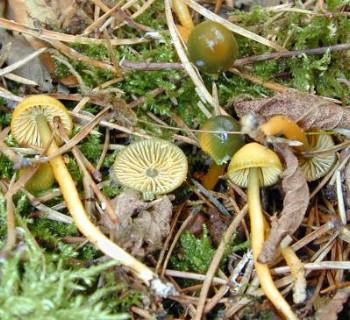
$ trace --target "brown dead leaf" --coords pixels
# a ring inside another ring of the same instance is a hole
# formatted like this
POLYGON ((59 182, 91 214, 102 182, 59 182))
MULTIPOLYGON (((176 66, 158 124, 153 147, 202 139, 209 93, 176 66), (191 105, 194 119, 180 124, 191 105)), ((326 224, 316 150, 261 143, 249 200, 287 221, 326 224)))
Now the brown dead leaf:
POLYGON ((115 207, 115 212, 120 222, 118 225, 113 225, 113 233, 118 244, 136 256, 142 257, 149 253, 161 248, 163 243, 163 239, 167 236, 170 231, 170 221, 172 213, 172 204, 167 196, 163 196, 156 200, 151 202, 144 202, 138 192, 131 190, 124 192, 115 198, 112 205, 115 207))
POLYGON ((318 320, 335 320, 339 319, 337 315, 342 311, 344 305, 348 300, 350 296, 350 288, 342 288, 344 289, 339 289, 333 298, 327 304, 323 305, 322 306, 316 313, 315 319, 318 320))
POLYGON ((275 115, 285 115, 298 122, 298 123, 303 129, 317 128, 325 130, 336 128, 346 128, 350 129, 350 109, 344 108, 333 103, 325 99, 312 95, 291 90, 273 97, 258 100, 246 101, 240 101, 235 104, 235 109, 239 117, 241 117, 250 113, 255 113, 268 119, 269 118, 275 115))
MULTIPOLYGON (((48 27, 51 29, 60 28, 67 25, 68 21, 70 21, 76 11, 76 5, 74 1, 68 0, 13 0, 8 1, 7 18, 15 21, 19 23, 33 28, 48 27)), ((56 67, 56 65, 53 59, 49 53, 43 53, 39 58, 49 72, 54 76, 56 67)), ((24 37, 32 48, 37 49, 48 47, 46 43, 32 36, 24 34, 24 37)))
MULTIPOLYGON (((42 63, 39 57, 36 57, 28 63, 21 67, 13 71, 13 73, 20 76, 33 81, 39 85, 40 90, 45 92, 50 91, 53 89, 51 76, 42 63)), ((31 47, 22 36, 9 34, 6 30, 0 30, 0 41, 2 45, 2 48, 4 48, 8 45, 10 46, 9 53, 6 59, 6 63, 10 65, 19 61, 33 53, 35 51, 31 47)), ((1 50, 0 53, 3 54, 5 50, 1 50)))
POLYGON ((284 159, 287 167, 284 174, 282 185, 285 195, 283 205, 283 209, 279 218, 273 219, 269 236, 265 243, 262 251, 258 258, 261 263, 267 263, 272 262, 281 241, 285 236, 293 234, 299 227, 303 219, 309 203, 309 191, 307 182, 303 173, 298 165, 298 160, 292 151, 285 144, 276 144, 277 151, 284 159))

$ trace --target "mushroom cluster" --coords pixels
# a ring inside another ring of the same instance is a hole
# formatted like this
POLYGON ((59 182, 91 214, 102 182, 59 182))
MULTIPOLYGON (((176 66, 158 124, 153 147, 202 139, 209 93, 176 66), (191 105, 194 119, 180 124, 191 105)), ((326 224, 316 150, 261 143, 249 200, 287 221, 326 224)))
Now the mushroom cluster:
POLYGON ((303 171, 307 181, 313 181, 322 177, 328 173, 336 161, 336 156, 334 151, 318 153, 320 151, 330 149, 335 146, 331 136, 324 134, 317 134, 317 132, 312 132, 307 136, 303 130, 291 119, 285 116, 274 116, 265 123, 260 126, 260 130, 267 136, 275 136, 282 135, 291 140, 296 140, 302 143, 302 146, 296 147, 299 165, 303 171))
MULTIPOLYGON (((152 287, 158 296, 166 296, 175 292, 174 287, 170 284, 164 284, 153 271, 125 251, 113 242, 100 231, 90 220, 84 208, 73 180, 61 156, 57 155, 49 161, 53 174, 59 185, 68 209, 81 233, 105 254, 117 260, 123 265, 131 269, 139 278, 152 287)), ((11 125, 12 134, 19 144, 36 148, 40 147, 46 150, 47 156, 54 155, 58 149, 58 145, 60 141, 59 137, 53 133, 54 123, 54 119, 59 118, 69 136, 73 127, 73 123, 69 114, 64 105, 57 100, 51 97, 42 95, 28 97, 18 104, 13 114, 11 125)))

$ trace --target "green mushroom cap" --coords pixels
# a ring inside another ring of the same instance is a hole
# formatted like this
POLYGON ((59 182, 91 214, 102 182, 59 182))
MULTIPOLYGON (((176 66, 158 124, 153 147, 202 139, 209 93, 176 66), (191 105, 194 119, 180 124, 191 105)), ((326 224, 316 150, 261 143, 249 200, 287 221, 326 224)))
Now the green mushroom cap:
POLYGON ((220 165, 229 161, 235 152, 237 152, 245 143, 242 135, 234 135, 227 132, 240 131, 240 125, 238 121, 229 116, 224 116, 220 115, 211 118, 207 120, 201 128, 201 130, 206 131, 216 131, 214 132, 200 132, 199 137, 198 135, 200 145, 202 150, 211 156, 216 163, 220 165))
POLYGON ((228 70, 233 64, 238 55, 239 49, 233 33, 220 24, 208 20, 197 25, 191 33, 187 44, 190 60, 202 71, 208 73, 217 73, 228 70))

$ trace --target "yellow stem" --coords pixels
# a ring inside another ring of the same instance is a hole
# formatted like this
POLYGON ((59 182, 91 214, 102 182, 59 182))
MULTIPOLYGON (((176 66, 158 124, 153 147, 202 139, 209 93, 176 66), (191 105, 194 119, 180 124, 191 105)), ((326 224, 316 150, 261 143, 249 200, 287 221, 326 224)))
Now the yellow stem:
POLYGON ((173 0, 173 4, 174 10, 182 26, 186 28, 191 31, 194 27, 194 26, 191 14, 187 5, 181 0, 173 0))
POLYGON ((248 204, 251 228, 251 239, 254 261, 256 272, 260 282, 261 287, 265 294, 279 312, 285 316, 289 320, 296 320, 298 319, 291 309, 290 305, 286 301, 275 285, 267 264, 258 263, 258 257, 262 250, 264 241, 264 219, 260 201, 259 186, 259 168, 251 168, 249 172, 248 183, 248 204))
MULTIPOLYGON (((119 261, 125 266, 130 268, 138 277, 149 285, 152 280, 157 278, 155 274, 147 267, 118 246, 104 235, 89 219, 86 213, 72 178, 61 156, 58 156, 49 161, 55 177, 59 185, 68 209, 73 218, 76 225, 82 234, 100 250, 107 255, 119 261)), ((40 137, 45 147, 49 143, 50 143, 52 132, 44 116, 37 116, 36 121, 38 126, 40 137)), ((49 156, 53 154, 59 149, 53 138, 53 140, 47 151, 47 155, 49 156)))
POLYGON ((218 183, 219 179, 220 176, 223 175, 225 169, 225 165, 218 165, 215 163, 213 163, 209 169, 207 173, 202 179, 202 183, 204 187, 208 190, 213 190, 217 183, 218 183))
POLYGON ((306 135, 304 131, 291 119, 286 116, 274 116, 261 126, 260 128, 263 133, 268 136, 284 135, 287 139, 292 140, 296 140, 302 142, 303 146, 296 148, 302 151, 308 148, 308 140, 306 135))

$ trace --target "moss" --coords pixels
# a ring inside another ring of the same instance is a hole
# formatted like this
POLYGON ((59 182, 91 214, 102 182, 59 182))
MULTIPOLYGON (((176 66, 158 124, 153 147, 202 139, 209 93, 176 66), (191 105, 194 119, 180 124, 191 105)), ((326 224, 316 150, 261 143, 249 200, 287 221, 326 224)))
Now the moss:
MULTIPOLYGON (((276 17, 276 13, 257 7, 250 12, 234 12, 232 18, 243 26, 247 27, 265 37, 274 35, 277 43, 286 45, 287 50, 297 50, 315 48, 349 42, 350 21, 345 15, 337 14, 340 7, 345 6, 345 1, 333 0, 327 2, 329 10, 334 11, 334 15, 311 16, 303 14, 289 12, 275 19, 273 23, 266 22, 276 17)), ((271 80, 304 91, 343 100, 344 104, 349 104, 350 88, 340 80, 350 78, 350 60, 345 51, 330 53, 326 52, 323 56, 303 55, 296 57, 255 63, 252 67, 252 73, 261 77, 265 80, 271 80)), ((238 37, 242 57, 266 53, 269 49, 246 38, 238 37)))
POLYGON ((181 248, 181 252, 177 256, 173 256, 171 260, 172 264, 178 269, 182 271, 192 271, 200 273, 206 273, 210 264, 215 253, 215 249, 213 247, 206 228, 204 228, 201 238, 196 238, 192 233, 186 232, 181 236, 180 240, 181 248))
POLYGON ((4 178, 9 179, 13 176, 14 173, 13 164, 6 156, 0 153, 0 178, 4 178))
MULTIPOLYGON (((0 111, 0 126, 5 127, 9 125, 11 121, 12 115, 12 113, 8 112, 0 111)), ((0 106, 3 105, 4 105, 4 101, 1 97, 0 99, 0 106)))
POLYGON ((81 183, 82 181, 83 176, 77 163, 76 160, 69 156, 65 156, 66 162, 67 167, 74 180, 78 183, 81 183))
POLYGON ((93 163, 97 163, 101 155, 102 151, 101 138, 101 134, 99 133, 91 133, 84 141, 80 146, 80 149, 84 154, 87 158, 89 160, 93 163))

